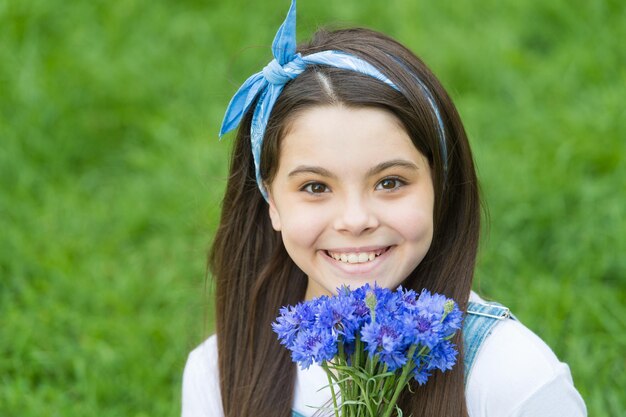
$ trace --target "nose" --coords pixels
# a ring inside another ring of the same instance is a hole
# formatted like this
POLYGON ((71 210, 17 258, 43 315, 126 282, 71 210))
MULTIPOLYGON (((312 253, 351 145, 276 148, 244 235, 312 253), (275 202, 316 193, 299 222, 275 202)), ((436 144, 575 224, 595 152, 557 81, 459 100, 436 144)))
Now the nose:
POLYGON ((334 226, 336 230, 346 232, 355 235, 360 235, 376 229, 379 225, 379 219, 374 206, 370 200, 366 197, 358 195, 351 195, 346 197, 340 206, 335 219, 334 226))

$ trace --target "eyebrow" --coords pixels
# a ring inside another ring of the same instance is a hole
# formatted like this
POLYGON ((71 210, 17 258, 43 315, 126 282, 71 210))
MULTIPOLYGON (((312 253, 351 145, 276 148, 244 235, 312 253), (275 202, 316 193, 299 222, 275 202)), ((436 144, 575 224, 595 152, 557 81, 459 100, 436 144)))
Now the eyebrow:
MULTIPOLYGON (((419 170, 418 166, 414 163, 410 161, 402 159, 395 159, 387 161, 378 164, 367 171, 366 176, 373 176, 390 168, 403 168, 416 171, 419 170)), ((301 165, 292 170, 288 175, 288 177, 292 177, 304 174, 314 174, 333 179, 337 178, 337 176, 325 168, 317 166, 301 165)))
POLYGON ((367 176, 372 176, 384 171, 390 168, 403 168, 412 170, 416 171, 419 170, 418 166, 414 163, 410 161, 402 159, 393 159, 395 160, 386 161, 379 164, 375 166, 368 170, 367 176))
POLYGON ((329 170, 318 166, 313 166, 301 165, 292 170, 288 175, 288 177, 293 177, 298 175, 307 174, 316 174, 321 176, 335 179, 336 175, 332 174, 329 170))

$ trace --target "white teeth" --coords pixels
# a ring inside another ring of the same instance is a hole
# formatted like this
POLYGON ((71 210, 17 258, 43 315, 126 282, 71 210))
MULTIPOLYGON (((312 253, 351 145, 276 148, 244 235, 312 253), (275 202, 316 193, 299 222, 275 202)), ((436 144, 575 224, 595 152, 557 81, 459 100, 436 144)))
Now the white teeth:
POLYGON ((331 257, 336 260, 344 263, 348 263, 352 264, 369 262, 373 260, 383 252, 383 250, 377 250, 379 251, 371 252, 347 253, 327 252, 331 257))

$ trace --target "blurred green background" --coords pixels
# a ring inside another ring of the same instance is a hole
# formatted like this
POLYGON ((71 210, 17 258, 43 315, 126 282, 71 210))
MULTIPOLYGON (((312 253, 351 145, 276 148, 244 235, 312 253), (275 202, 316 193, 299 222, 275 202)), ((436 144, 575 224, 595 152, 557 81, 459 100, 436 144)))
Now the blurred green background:
MULTIPOLYGON (((0 0, 0 416, 163 416, 179 414, 181 377, 187 353, 212 331, 211 283, 205 283, 205 257, 217 223, 231 140, 217 142, 217 133, 227 102, 243 80, 271 60, 269 47, 290 1, 120 0, 116 1, 0 0)), ((431 66, 455 100, 472 142, 489 217, 480 254, 476 290, 511 307, 521 320, 547 341, 561 359, 569 363, 576 383, 594 417, 619 416, 626 410, 626 227, 624 204, 626 193, 626 68, 626 3, 620 0, 602 1, 529 0, 525 1, 300 0, 298 38, 304 40, 321 24, 369 26, 387 33, 409 46, 431 66)))

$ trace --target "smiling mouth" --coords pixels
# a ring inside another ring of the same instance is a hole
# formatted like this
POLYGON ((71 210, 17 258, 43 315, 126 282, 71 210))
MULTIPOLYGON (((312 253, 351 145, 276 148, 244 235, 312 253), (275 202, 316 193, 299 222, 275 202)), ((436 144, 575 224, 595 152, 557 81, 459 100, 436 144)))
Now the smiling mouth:
POLYGON ((346 252, 324 251, 326 255, 340 262, 348 264, 361 264, 373 261, 376 258, 387 252, 391 247, 386 247, 374 251, 360 252, 346 252))

